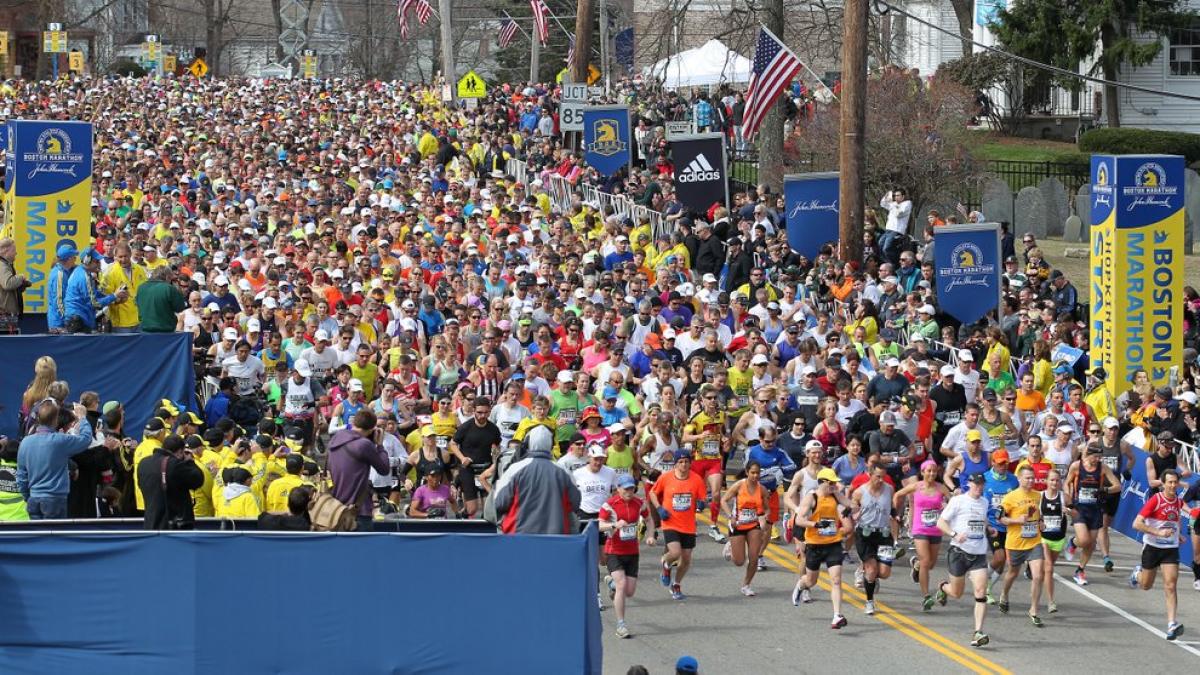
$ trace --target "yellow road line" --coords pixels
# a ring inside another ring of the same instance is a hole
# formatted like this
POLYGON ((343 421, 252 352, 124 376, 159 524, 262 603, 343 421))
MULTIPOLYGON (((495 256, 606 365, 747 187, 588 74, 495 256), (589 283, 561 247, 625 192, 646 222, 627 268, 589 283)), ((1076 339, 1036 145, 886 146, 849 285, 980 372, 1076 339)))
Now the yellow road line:
MULTIPOLYGON (((1001 675, 1011 675, 1011 671, 983 657, 979 653, 959 644, 919 623, 899 611, 876 600, 876 612, 874 618, 974 672, 1001 675)), ((793 572, 800 570, 793 553, 777 544, 769 543, 766 551, 767 557, 793 572)), ((860 610, 864 607, 865 595, 852 586, 842 582, 843 600, 860 610)), ((826 591, 830 591, 832 586, 826 573, 822 573, 817 584, 826 591)), ((704 514, 698 514, 698 520, 711 525, 711 520, 704 514)), ((727 524, 723 516, 721 524, 727 524)))

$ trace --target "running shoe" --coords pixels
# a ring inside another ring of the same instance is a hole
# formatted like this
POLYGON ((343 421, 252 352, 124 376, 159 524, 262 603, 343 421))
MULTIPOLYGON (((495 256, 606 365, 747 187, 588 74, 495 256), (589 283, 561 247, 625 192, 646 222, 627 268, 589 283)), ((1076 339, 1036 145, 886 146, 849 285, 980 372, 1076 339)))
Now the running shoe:
POLYGON ((841 615, 834 615, 833 619, 831 623, 831 629, 838 630, 847 625, 847 621, 845 617, 841 615))
POLYGON ((1087 586, 1089 582, 1088 581, 1086 576, 1086 572, 1081 568, 1077 568, 1077 569, 1072 578, 1077 585, 1082 586, 1087 586))
POLYGON ((768 566, 765 558, 760 557, 757 562, 757 571, 766 571, 768 568, 768 566))
POLYGON ((1058 607, 1055 602, 1050 602, 1048 606, 1048 613, 1052 614, 1057 613, 1058 607))
POLYGON ((1065 550, 1066 554, 1066 559, 1072 562, 1075 560, 1078 550, 1075 542, 1075 538, 1071 537, 1065 550))
POLYGON ((775 525, 771 526, 770 540, 773 542, 778 542, 781 538, 779 526, 775 525))
POLYGON ((612 575, 605 575, 604 581, 607 586, 609 590, 610 600, 615 599, 615 584, 611 576, 612 575))
POLYGON ((876 608, 875 604, 873 600, 869 600, 865 602, 864 610, 864 614, 869 616, 873 616, 876 612, 876 608))
POLYGON ((947 603, 948 596, 944 590, 944 584, 939 585, 938 589, 935 594, 935 601, 941 606, 945 606, 947 603))
POLYGON ((710 525, 708 531, 708 536, 716 542, 724 544, 728 539, 720 530, 718 526, 714 525, 710 525))
POLYGON ((930 612, 934 605, 935 601, 934 596, 926 595, 922 603, 923 611, 930 612))
POLYGON ((1199 578, 1194 581, 1193 586, 1194 590, 1199 591, 1200 591, 1200 578, 1199 578))
POLYGON ((1137 564, 1131 572, 1128 578, 1128 582, 1130 587, 1136 589, 1139 585, 1139 579, 1138 579, 1141 570, 1141 566, 1137 564))
POLYGON ((988 590, 986 597, 987 604, 992 605, 997 605, 997 598, 988 590))
POLYGON ((981 647, 987 645, 990 640, 988 634, 976 630, 970 643, 970 646, 975 647, 981 647))
POLYGON ((601 612, 607 609, 603 602, 601 594, 598 591, 597 596, 598 607, 601 612))
POLYGON ((1171 622, 1168 626, 1166 636, 1167 641, 1174 641, 1181 635, 1184 633, 1184 625, 1178 622, 1171 622))
POLYGON ((865 582, 865 574, 861 566, 855 568, 854 579, 855 587, 859 589, 863 589, 865 582))
POLYGON ((1027 565, 1024 566, 1023 575, 1026 580, 1032 580, 1032 573, 1031 568, 1027 565))
POLYGON ((919 583, 919 568, 920 564, 914 555, 911 561, 911 571, 910 575, 913 583, 919 583))
POLYGON ((1114 565, 1113 560, 1108 556, 1104 556, 1104 569, 1106 573, 1111 573, 1114 569, 1114 565))
POLYGON ((851 549, 846 551, 844 555, 844 562, 851 564, 861 564, 855 551, 851 549))
POLYGON ((1001 613, 1005 614, 1009 613, 1010 608, 1010 604, 1006 598, 1001 598, 998 603, 998 608, 1001 613))
POLYGON ((730 562, 732 559, 732 544, 730 541, 726 541, 724 544, 722 553, 725 560, 730 562))
POLYGON ((740 590, 742 595, 748 597, 752 597, 756 596, 756 592, 752 588, 750 585, 743 585, 740 590))
POLYGON ((1033 626, 1040 628, 1044 627, 1044 623, 1042 619, 1037 614, 1033 614, 1028 616, 1033 626))
POLYGON ((797 583, 792 592, 792 604, 797 607, 801 604, 807 604, 812 602, 811 595, 809 589, 803 588, 797 583))
POLYGON ((663 560, 661 566, 660 583, 665 587, 670 587, 671 583, 671 568, 669 563, 663 560))
POLYGON ((625 621, 618 621, 617 624, 615 633, 618 638, 626 639, 630 637, 630 632, 627 627, 625 621))
POLYGON ((685 595, 681 592, 681 585, 678 583, 673 583, 670 588, 670 592, 672 599, 677 601, 681 601, 685 599, 685 595))

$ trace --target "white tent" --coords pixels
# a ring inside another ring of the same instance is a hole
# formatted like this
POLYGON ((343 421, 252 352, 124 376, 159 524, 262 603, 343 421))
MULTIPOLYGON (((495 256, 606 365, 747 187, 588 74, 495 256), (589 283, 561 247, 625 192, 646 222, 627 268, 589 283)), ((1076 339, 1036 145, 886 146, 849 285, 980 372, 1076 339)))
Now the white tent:
POLYGON ((746 83, 750 79, 752 64, 750 60, 728 49, 721 41, 714 39, 697 48, 685 51, 662 60, 646 70, 647 75, 663 82, 663 86, 668 89, 709 86, 724 83, 746 83))

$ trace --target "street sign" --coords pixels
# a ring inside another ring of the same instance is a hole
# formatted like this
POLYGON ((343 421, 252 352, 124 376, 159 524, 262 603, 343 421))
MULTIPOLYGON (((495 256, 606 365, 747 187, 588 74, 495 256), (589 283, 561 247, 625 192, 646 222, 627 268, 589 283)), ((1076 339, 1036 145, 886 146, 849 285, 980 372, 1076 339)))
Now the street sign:
POLYGON ((588 79, 587 81, 589 85, 594 84, 601 78, 602 74, 598 68, 593 64, 588 64, 588 79))
POLYGON ((9 33, 6 31, 0 31, 0 56, 7 56, 8 54, 9 33))
POLYGON ((572 131, 583 132, 583 108, 587 101, 587 85, 579 83, 563 83, 560 116, 560 131, 565 133, 572 131))
POLYGON ((209 72, 209 68, 202 58, 196 58, 189 67, 188 70, 192 75, 198 78, 202 78, 209 72))
POLYGON ((70 71, 78 73, 82 73, 84 69, 84 56, 82 52, 74 49, 73 51, 69 52, 68 65, 70 71))
MULTIPOLYGON (((67 32, 60 30, 49 30, 43 32, 43 52, 48 53, 62 53, 67 52, 67 32)), ((51 26, 61 26, 61 24, 51 24, 51 26)))
POLYGON ((167 54, 163 56, 164 72, 173 75, 176 73, 177 67, 177 57, 172 54, 167 54))
POLYGON ((486 82, 472 70, 466 73, 457 83, 457 96, 461 99, 467 99, 482 98, 486 96, 486 82))

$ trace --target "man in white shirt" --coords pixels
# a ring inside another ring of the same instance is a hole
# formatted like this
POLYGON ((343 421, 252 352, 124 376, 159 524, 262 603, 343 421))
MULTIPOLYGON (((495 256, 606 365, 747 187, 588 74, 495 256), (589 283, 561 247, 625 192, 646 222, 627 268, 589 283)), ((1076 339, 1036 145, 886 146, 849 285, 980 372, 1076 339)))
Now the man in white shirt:
POLYGON ((972 352, 967 349, 960 349, 958 353, 958 368, 954 375, 954 381, 963 387, 966 401, 972 403, 976 402, 976 396, 979 389, 980 375, 978 371, 973 369, 974 359, 972 352))
POLYGON ((314 335, 314 343, 312 347, 307 348, 301 352, 300 359, 306 361, 312 369, 313 375, 318 381, 322 380, 336 368, 341 362, 337 353, 330 348, 331 340, 328 332, 319 328, 314 335))
POLYGON ((894 189, 886 194, 881 200, 880 205, 888 213, 885 225, 885 231, 880 240, 880 249, 886 251, 890 242, 893 237, 907 233, 912 210, 912 204, 903 189, 894 189))
POLYGON ((988 539, 987 528, 988 502, 983 496, 985 478, 983 474, 976 474, 968 478, 968 492, 953 496, 941 514, 936 526, 949 538, 948 560, 949 578, 939 584, 935 597, 936 601, 944 606, 949 598, 961 598, 965 589, 965 580, 969 575, 974 593, 974 633, 970 646, 981 647, 988 643, 989 639, 983 628, 987 605, 988 557, 988 539))
POLYGON ((963 414, 963 419, 949 430, 940 449, 942 455, 949 458, 956 457, 967 450, 967 431, 979 430, 982 435, 981 449, 985 454, 990 454, 995 448, 995 440, 978 423, 980 415, 979 405, 972 403, 968 403, 963 414))

